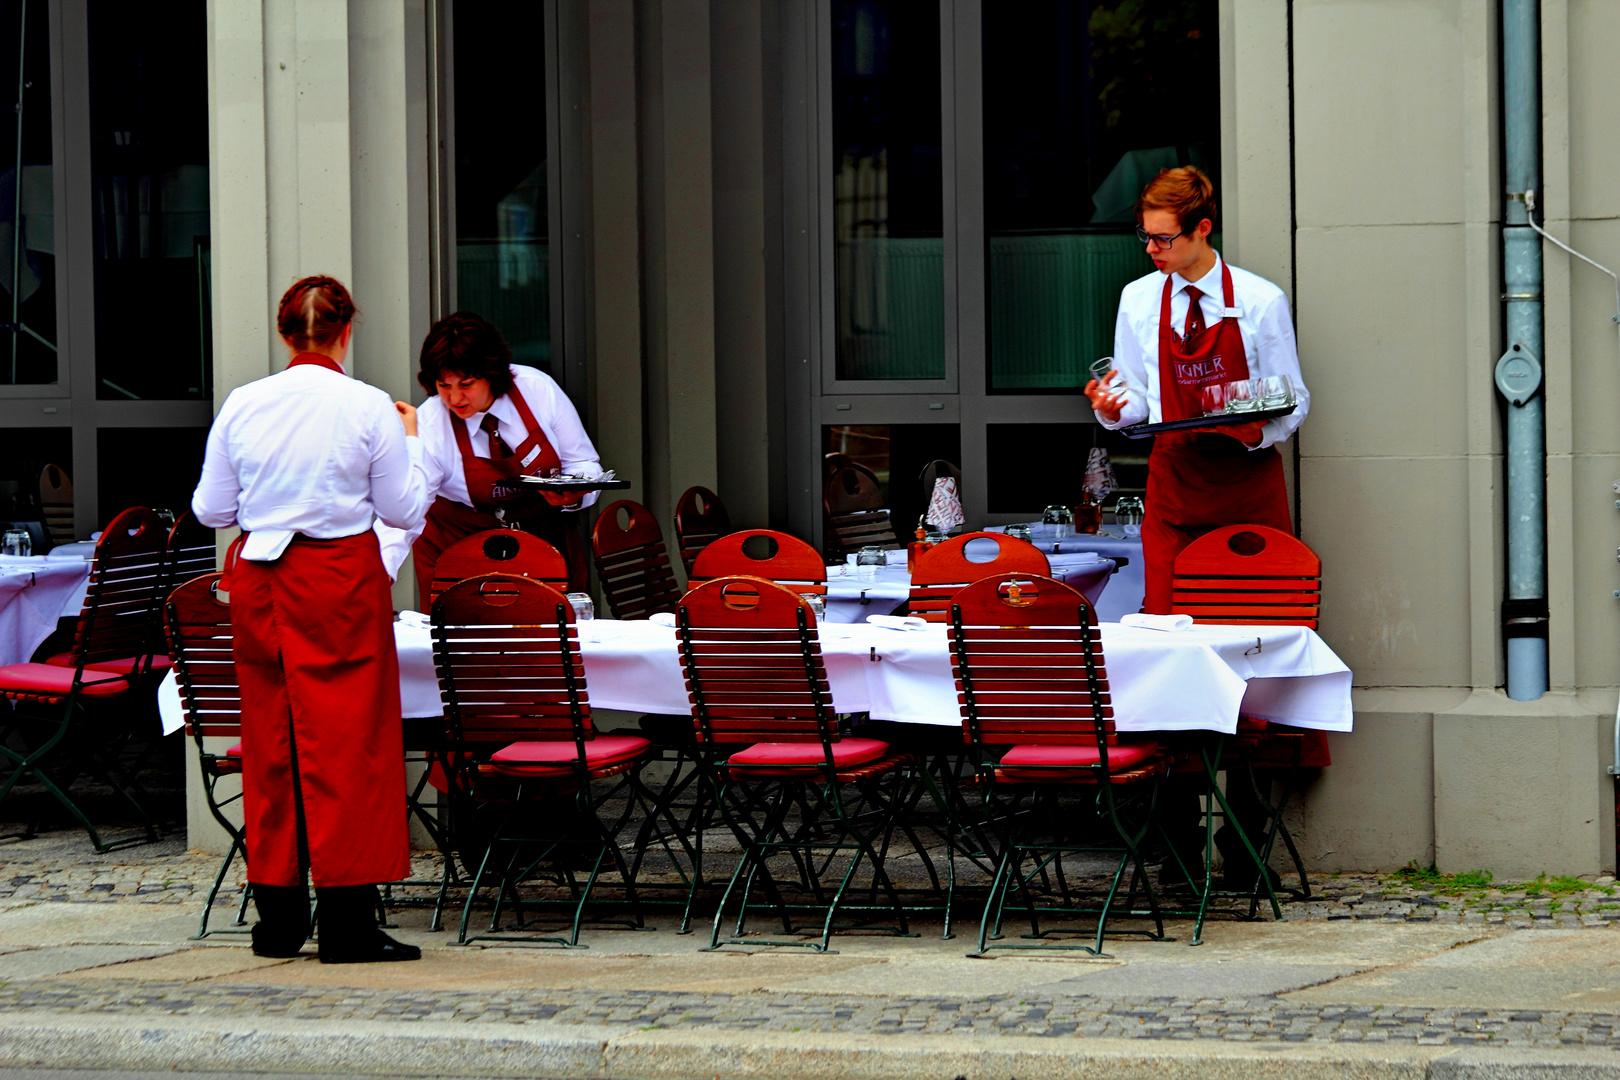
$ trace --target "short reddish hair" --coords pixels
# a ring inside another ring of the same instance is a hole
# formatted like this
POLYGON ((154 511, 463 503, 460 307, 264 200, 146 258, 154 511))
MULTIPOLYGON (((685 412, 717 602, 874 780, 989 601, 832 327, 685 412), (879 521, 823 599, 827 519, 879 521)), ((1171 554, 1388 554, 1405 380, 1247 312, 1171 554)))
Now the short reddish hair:
POLYGON ((1205 173, 1192 165, 1161 170, 1145 187, 1136 203, 1135 216, 1139 226, 1146 212, 1151 210, 1168 211, 1176 216, 1180 229, 1191 232, 1201 220, 1209 219, 1213 228, 1218 224, 1217 209, 1213 184, 1205 173))
POLYGON ((499 331, 478 315, 470 312, 458 311, 445 316, 433 324, 424 340, 420 355, 419 383, 428 394, 437 394, 437 379, 446 374, 455 374, 467 378, 487 379, 493 396, 500 397, 510 389, 512 352, 499 331))
POLYGON ((348 291, 342 283, 329 276, 316 275, 306 277, 294 283, 282 297, 277 314, 277 330, 290 346, 300 351, 324 348, 337 341, 343 331, 359 313, 348 291))

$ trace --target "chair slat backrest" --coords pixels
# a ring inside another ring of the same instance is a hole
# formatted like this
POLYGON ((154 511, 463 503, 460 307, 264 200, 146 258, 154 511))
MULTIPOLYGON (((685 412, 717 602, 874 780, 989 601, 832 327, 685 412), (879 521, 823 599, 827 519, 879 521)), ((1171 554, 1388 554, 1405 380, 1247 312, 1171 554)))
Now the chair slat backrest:
POLYGON ((655 517, 644 505, 631 500, 619 500, 608 506, 599 516, 592 532, 592 549, 599 580, 612 615, 617 619, 644 619, 656 612, 673 612, 680 595, 663 538, 655 517))
POLYGON ((723 503, 715 493, 704 487, 694 486, 687 489, 678 500, 674 516, 674 522, 680 555, 685 572, 690 578, 697 555, 709 544, 732 531, 729 515, 723 503))
POLYGON ((1171 613, 1191 615, 1199 623, 1297 625, 1317 629, 1320 609, 1321 560, 1307 545, 1285 532, 1260 525, 1237 524, 1216 529, 1192 542, 1175 557, 1171 613))
POLYGON ((824 486, 824 507, 827 518, 829 547, 842 552, 854 551, 864 546, 896 546, 898 542, 875 474, 860 465, 852 463, 840 468, 829 477, 824 486))
POLYGON ((214 531, 201 525, 188 509, 175 521, 166 538, 166 577, 164 592, 171 591, 181 584, 216 569, 216 547, 214 531))
POLYGON ((1101 639, 1091 607, 1080 592, 1064 584, 1040 575, 1002 574, 982 579, 959 591, 951 603, 948 631, 965 741, 975 745, 1111 743, 1113 716, 1101 639))
POLYGON ((573 610, 563 592, 546 583, 514 575, 492 574, 472 578, 449 586, 432 607, 432 631, 435 662, 453 744, 480 744, 573 739, 583 762, 583 741, 595 738, 573 610))
POLYGON ((154 646, 153 629, 165 581, 166 546, 169 530, 154 510, 138 506, 124 511, 106 526, 95 548, 85 601, 75 630, 72 653, 75 666, 146 656, 154 646))
POLYGON ((492 529, 465 537, 444 550, 436 563, 428 597, 430 607, 452 585, 470 578, 496 573, 525 577, 544 582, 566 592, 569 574, 565 558, 552 544, 533 534, 511 529, 492 529))
POLYGON ((212 572, 190 578, 171 592, 167 599, 165 621, 170 654, 187 721, 187 729, 202 750, 204 737, 240 738, 241 691, 233 653, 232 624, 228 597, 219 594, 220 573, 212 572))
POLYGON ((783 742, 822 742, 825 747, 838 740, 837 721, 820 649, 815 617, 808 604, 792 590, 763 578, 729 574, 706 582, 686 593, 677 609, 677 633, 697 737, 702 742, 724 743, 783 742))
POLYGON ((1042 552, 1029 542, 997 533, 973 532, 950 538, 936 545, 918 558, 912 570, 908 613, 931 622, 948 621, 950 600, 969 584, 991 575, 1011 573, 1050 576, 1049 562, 1042 552), (996 555, 990 562, 976 562, 968 559, 964 550, 973 541, 985 541, 982 546, 995 545, 996 555))
POLYGON ((722 576, 741 575, 759 577, 788 586, 794 593, 826 595, 826 565, 822 557, 809 543, 785 533, 760 529, 730 533, 709 544, 696 560, 689 574, 692 586, 722 576), (750 546, 769 548, 774 545, 774 553, 758 559, 748 552, 750 546), (748 542, 756 537, 764 538, 752 545, 748 542))
POLYGON ((74 541, 74 495, 72 482, 65 470, 55 465, 48 464, 42 470, 39 481, 39 494, 44 520, 52 545, 68 544, 74 541))

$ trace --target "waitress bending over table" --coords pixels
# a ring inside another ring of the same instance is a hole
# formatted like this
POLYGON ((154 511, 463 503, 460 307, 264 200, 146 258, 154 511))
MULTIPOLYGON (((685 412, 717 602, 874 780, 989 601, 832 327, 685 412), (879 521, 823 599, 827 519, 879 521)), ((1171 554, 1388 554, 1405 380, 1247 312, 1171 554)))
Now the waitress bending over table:
POLYGON ((298 953, 312 930, 305 874, 312 878, 320 901, 319 958, 324 963, 415 960, 421 950, 392 940, 378 928, 376 884, 406 878, 410 869, 399 679, 389 581, 372 527, 374 517, 402 529, 419 523, 427 503, 413 408, 349 377, 343 366, 357 310, 344 285, 329 277, 308 277, 291 286, 281 301, 276 323, 292 357, 286 370, 232 390, 212 426, 192 507, 200 523, 212 528, 241 527, 244 537, 229 552, 221 587, 230 595, 234 649, 241 689, 244 824, 249 878, 260 917, 252 932, 254 953, 287 958, 298 953))
POLYGON ((1194 418, 1203 415, 1202 392, 1206 386, 1271 376, 1287 376, 1299 405, 1291 415, 1271 420, 1158 435, 1151 453, 1142 537, 1146 586, 1144 612, 1169 615, 1175 555, 1204 533, 1228 524, 1253 523, 1293 532, 1278 445, 1289 438, 1308 414, 1309 396, 1302 379, 1287 299, 1276 284, 1225 263, 1209 243, 1217 212, 1211 180, 1195 167, 1162 170, 1143 190, 1136 207, 1137 231, 1158 271, 1128 284, 1122 292, 1115 333, 1114 370, 1084 388, 1099 422, 1107 428, 1194 418))
POLYGON ((554 380, 535 368, 513 364, 509 347, 496 329, 476 314, 456 311, 432 325, 421 349, 418 382, 432 396, 420 406, 419 425, 431 503, 423 525, 401 530, 380 522, 377 529, 390 573, 396 576, 408 550, 413 556, 420 602, 425 612, 437 558, 453 543, 475 533, 501 527, 521 528, 551 542, 567 560, 570 590, 584 590, 588 567, 575 513, 595 503, 598 492, 541 492, 519 481, 520 475, 541 476, 556 470, 591 478, 602 474, 598 455, 573 406, 554 380))

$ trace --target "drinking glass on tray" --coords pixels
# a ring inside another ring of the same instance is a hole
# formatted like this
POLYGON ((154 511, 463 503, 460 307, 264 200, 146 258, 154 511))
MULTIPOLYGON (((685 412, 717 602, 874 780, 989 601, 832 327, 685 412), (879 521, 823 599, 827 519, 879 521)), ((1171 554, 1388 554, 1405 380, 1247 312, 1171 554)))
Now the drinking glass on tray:
POLYGON ((1258 380, 1260 407, 1263 411, 1285 408, 1294 404, 1294 396, 1290 379, 1287 375, 1267 376, 1258 380))
POLYGON ((1256 394, 1256 380, 1239 380, 1224 384, 1226 413, 1244 413, 1258 411, 1260 407, 1260 401, 1256 394))

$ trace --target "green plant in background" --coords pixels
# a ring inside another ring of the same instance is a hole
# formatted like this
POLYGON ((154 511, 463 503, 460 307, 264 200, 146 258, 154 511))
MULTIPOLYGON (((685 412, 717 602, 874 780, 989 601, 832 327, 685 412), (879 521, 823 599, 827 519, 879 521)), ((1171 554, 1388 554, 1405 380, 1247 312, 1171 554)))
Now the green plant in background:
POLYGON ((1458 895, 1468 892, 1477 892, 1491 887, 1492 875, 1489 870, 1476 870, 1453 874, 1441 874, 1432 862, 1428 867, 1419 866, 1414 860, 1386 879, 1386 883, 1403 885, 1449 895, 1458 895))

